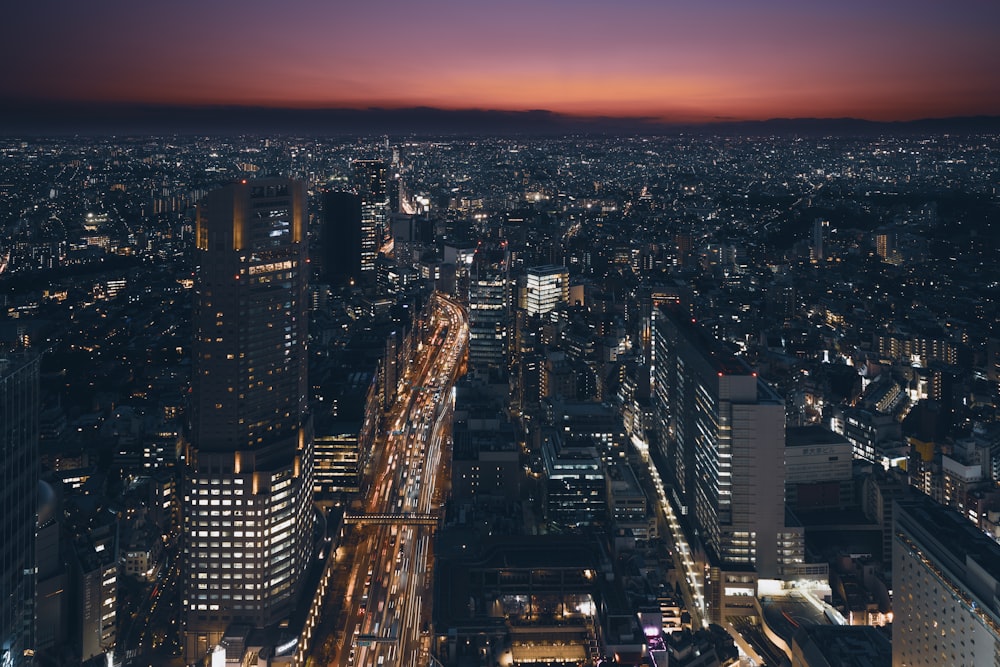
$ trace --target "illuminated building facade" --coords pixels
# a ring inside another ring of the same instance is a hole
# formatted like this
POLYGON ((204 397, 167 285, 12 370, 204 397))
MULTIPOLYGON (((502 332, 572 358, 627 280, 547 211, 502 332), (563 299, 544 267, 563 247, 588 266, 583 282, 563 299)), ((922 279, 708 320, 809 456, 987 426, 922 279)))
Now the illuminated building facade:
POLYGON ((357 160, 352 163, 352 177, 353 185, 361 201, 360 271, 362 281, 366 284, 373 284, 375 280, 376 259, 387 224, 389 212, 388 169, 386 162, 379 160, 357 160))
POLYGON ((520 301, 519 306, 532 316, 538 316, 550 312, 560 304, 568 303, 569 293, 569 280, 568 271, 565 267, 557 266, 539 266, 528 269, 523 281, 523 286, 520 293, 520 301))
POLYGON ((183 598, 188 662, 200 659, 218 643, 230 623, 263 628, 284 620, 296 604, 313 545, 313 432, 307 409, 307 327, 306 202, 304 184, 285 179, 268 179, 231 185, 206 195, 197 208, 193 391, 190 437, 185 458, 183 498, 184 529, 183 598))
POLYGON ((895 233, 891 231, 881 230, 875 233, 875 242, 876 252, 879 257, 885 261, 892 259, 895 253, 895 233))
POLYGON ((117 523, 105 517, 103 523, 88 530, 88 534, 74 545, 78 582, 79 643, 82 661, 112 654, 115 649, 118 639, 117 606, 119 559, 117 523))
POLYGON ((596 446, 590 438, 570 438, 553 429, 542 434, 541 449, 545 474, 545 515, 548 522, 562 528, 572 528, 605 521, 607 510, 606 479, 605 469, 596 446))
POLYGON ((323 429, 323 433, 316 435, 314 445, 315 455, 314 485, 317 498, 327 499, 343 493, 357 493, 360 487, 359 453, 359 433, 360 425, 351 423, 343 424, 334 423, 323 429))
POLYGON ((34 566, 38 463, 39 362, 37 357, 17 357, 0 360, 0 526, 0 654, 0 666, 31 664, 24 651, 34 649, 32 637, 34 625, 33 600, 35 587, 34 566))
POLYGON ((506 370, 509 340, 510 316, 510 287, 509 272, 510 256, 506 242, 491 241, 482 243, 477 249, 470 267, 469 288, 469 361, 471 369, 476 372, 487 372, 491 370, 506 370))
POLYGON ((711 615, 749 612, 756 578, 779 578, 786 566, 803 562, 804 554, 802 527, 786 527, 784 493, 785 408, 783 401, 740 361, 676 307, 664 305, 654 311, 654 393, 664 455, 674 471, 672 482, 673 499, 682 514, 693 515, 693 523, 705 549, 710 574, 706 591, 711 615))
POLYGON ((925 665, 996 665, 1000 650, 1000 603, 996 594, 1000 587, 1000 546, 960 514, 925 497, 894 502, 893 553, 893 665, 899 667, 921 667, 925 665))

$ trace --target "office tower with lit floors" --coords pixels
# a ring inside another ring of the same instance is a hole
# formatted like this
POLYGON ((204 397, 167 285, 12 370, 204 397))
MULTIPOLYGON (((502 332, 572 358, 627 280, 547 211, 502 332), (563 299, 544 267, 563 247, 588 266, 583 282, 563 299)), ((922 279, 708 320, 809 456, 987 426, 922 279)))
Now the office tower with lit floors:
POLYGON ((568 303, 569 299, 569 276, 567 267, 549 265, 528 268, 525 275, 521 277, 519 288, 519 307, 524 310, 527 314, 535 317, 547 314, 560 305, 568 303))
POLYGON ((493 373, 506 374, 508 361, 509 331, 511 324, 510 255, 506 241, 490 239, 480 243, 475 252, 470 268, 468 296, 469 310, 469 362, 471 373, 484 376, 493 373))
POLYGON ((38 440, 39 362, 38 357, 17 356, 0 360, 0 665, 13 667, 32 664, 34 618, 36 505, 38 494, 38 440))
POLYGON ((361 259, 360 270, 362 282, 366 285, 374 285, 376 274, 375 265, 388 222, 390 205, 388 190, 388 165, 382 160, 357 160, 352 163, 352 184, 361 201, 361 228, 360 241, 361 259))
POLYGON ((662 457, 674 475, 670 482, 674 504, 703 550, 707 612, 711 621, 720 622, 728 615, 751 615, 758 579, 778 579, 788 576, 804 559, 803 530, 786 516, 784 497, 785 406, 782 400, 743 362, 689 317, 680 306, 662 305, 654 310, 653 347, 654 410, 659 424, 662 457))
POLYGON ((283 624, 298 603, 313 547, 313 432, 307 408, 307 331, 306 198, 304 184, 285 179, 269 179, 232 184, 208 194, 199 204, 196 229, 193 363, 191 412, 183 480, 184 547, 182 576, 186 661, 199 662, 226 637, 246 637, 247 633, 283 624))

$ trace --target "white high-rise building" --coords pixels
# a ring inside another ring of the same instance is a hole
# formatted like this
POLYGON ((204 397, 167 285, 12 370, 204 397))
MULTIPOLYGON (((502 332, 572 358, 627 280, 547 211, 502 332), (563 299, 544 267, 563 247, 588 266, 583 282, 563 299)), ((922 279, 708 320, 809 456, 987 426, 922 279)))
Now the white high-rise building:
POLYGON ((895 501, 894 506, 893 544, 893 667, 920 667, 934 665, 996 665, 1000 657, 1000 546, 957 512, 921 495, 911 500, 895 501))
POLYGON ((802 527, 786 525, 784 490, 785 409, 783 401, 743 363, 676 307, 662 306, 654 311, 654 346, 653 369, 655 412, 659 420, 662 452, 674 473, 671 485, 675 505, 682 514, 693 515, 697 538, 705 551, 706 597, 711 618, 717 622, 727 614, 751 613, 757 579, 781 578, 789 567, 801 564, 804 559, 802 527))

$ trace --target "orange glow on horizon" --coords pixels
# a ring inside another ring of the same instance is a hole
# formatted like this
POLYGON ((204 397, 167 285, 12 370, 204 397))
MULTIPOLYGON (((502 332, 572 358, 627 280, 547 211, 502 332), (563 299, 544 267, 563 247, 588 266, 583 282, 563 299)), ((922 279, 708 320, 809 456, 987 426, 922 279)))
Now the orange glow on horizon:
POLYGON ((845 75, 815 80, 790 70, 783 79, 765 80, 722 72, 600 74, 509 71, 497 71, 486 77, 482 72, 454 70, 435 79, 386 78, 391 95, 361 85, 336 88, 336 92, 310 78, 279 80, 262 95, 259 80, 227 80, 217 85, 174 85, 145 81, 132 85, 126 80, 108 80, 70 96, 80 101, 99 99, 124 103, 207 107, 222 106, 305 109, 403 109, 426 107, 447 110, 548 111, 569 116, 639 118, 668 122, 705 122, 723 120, 761 120, 779 117, 851 117, 875 120, 906 120, 976 113, 1000 114, 1000 90, 956 80, 929 97, 919 81, 897 80, 888 85, 880 80, 857 80, 845 75))
POLYGON ((0 75, 9 99, 212 106, 255 106, 279 108, 409 108, 423 106, 451 110, 547 111, 578 116, 641 117, 671 121, 751 120, 779 117, 852 117, 886 121, 961 115, 1000 115, 1000 86, 998 82, 1000 3, 972 0, 937 3, 926 0, 886 0, 880 3, 809 3, 720 1, 718 7, 639 0, 611 4, 580 0, 505 0, 504 4, 441 0, 431 4, 381 0, 346 5, 292 2, 277 12, 267 3, 221 1, 206 4, 182 0, 171 4, 131 3, 118 7, 67 5, 58 12, 36 12, 27 4, 13 6, 6 16, 10 53, 32 53, 32 58, 0 75))

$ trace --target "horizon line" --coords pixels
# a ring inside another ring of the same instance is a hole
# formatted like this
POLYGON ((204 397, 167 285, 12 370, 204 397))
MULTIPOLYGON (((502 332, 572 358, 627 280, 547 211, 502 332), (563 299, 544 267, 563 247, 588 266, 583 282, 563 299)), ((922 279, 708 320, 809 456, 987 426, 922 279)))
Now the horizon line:
POLYGON ((663 132, 762 132, 822 134, 868 134, 875 131, 1000 132, 1000 115, 978 114, 891 120, 877 120, 853 116, 772 116, 765 118, 719 116, 672 118, 647 114, 622 115, 569 113, 545 109, 513 110, 469 107, 452 109, 424 105, 404 106, 333 107, 256 105, 237 103, 191 104, 80 100, 65 102, 35 99, 13 99, 0 96, 0 136, 88 134, 100 135, 207 134, 257 134, 262 133, 322 135, 393 134, 457 135, 482 134, 523 134, 546 135, 582 133, 632 133, 647 134, 663 132))
POLYGON ((26 111, 64 112, 82 109, 114 109, 122 111, 285 112, 302 113, 385 113, 428 112, 447 114, 482 114, 546 116, 576 120, 609 120, 674 125, 708 125, 722 123, 746 123, 797 120, 841 121, 846 120, 880 124, 895 124, 968 119, 1000 118, 1000 113, 972 112, 945 116, 915 115, 887 119, 868 117, 863 114, 853 115, 784 115, 748 116, 670 112, 656 113, 622 113, 563 111, 553 109, 530 107, 512 109, 480 106, 449 107, 426 104, 404 104, 326 105, 305 102, 285 104, 234 102, 177 102, 126 100, 101 101, 97 100, 42 98, 13 98, 0 95, 0 117, 26 111))

